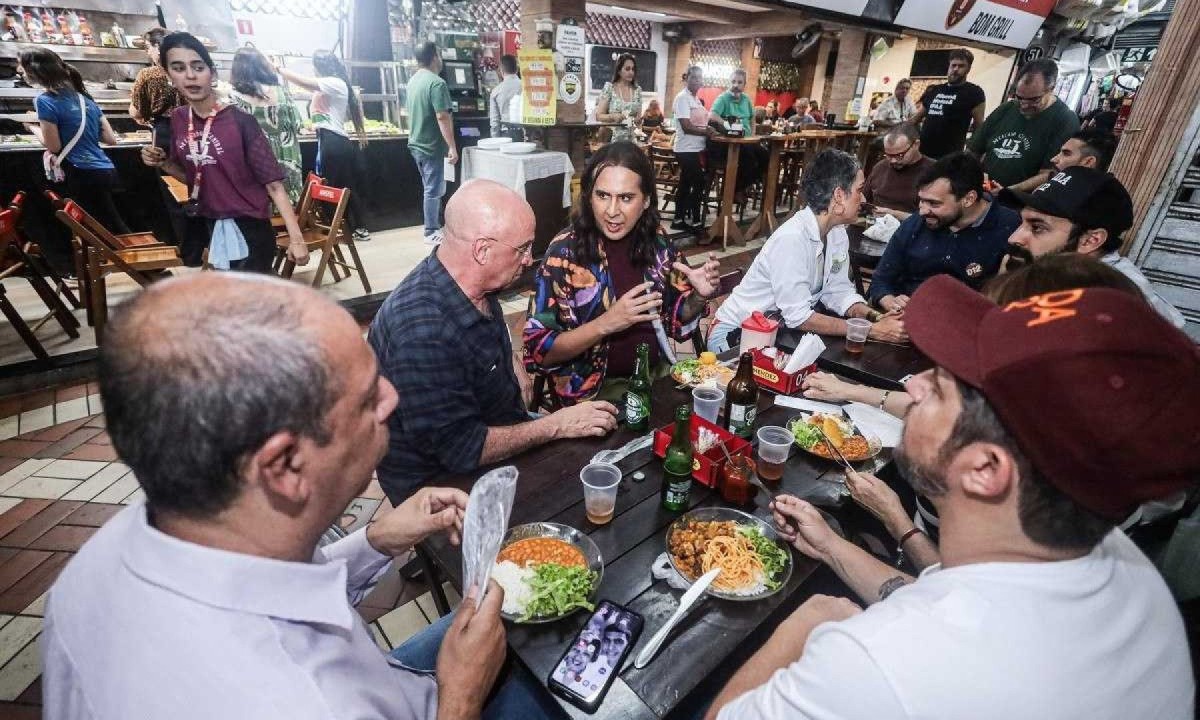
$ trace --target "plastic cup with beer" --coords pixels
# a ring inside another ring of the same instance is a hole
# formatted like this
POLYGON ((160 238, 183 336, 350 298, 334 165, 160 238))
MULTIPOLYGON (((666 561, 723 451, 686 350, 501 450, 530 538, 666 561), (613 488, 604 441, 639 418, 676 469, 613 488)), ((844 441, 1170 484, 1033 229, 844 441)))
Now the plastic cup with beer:
POLYGON ((782 478, 783 472, 794 438, 792 432, 786 428, 777 426, 766 426, 759 429, 757 433, 758 445, 758 456, 757 471, 759 476, 765 481, 777 482, 782 478))
POLYGON ((615 464, 602 462, 593 462, 584 467, 579 474, 583 487, 586 513, 590 522, 597 525, 607 524, 613 517, 618 489, 622 476, 621 470, 615 464))
POLYGON ((853 318, 845 320, 847 324, 846 339, 846 350, 851 353, 861 353, 864 349, 871 326, 871 322, 862 318, 853 318))

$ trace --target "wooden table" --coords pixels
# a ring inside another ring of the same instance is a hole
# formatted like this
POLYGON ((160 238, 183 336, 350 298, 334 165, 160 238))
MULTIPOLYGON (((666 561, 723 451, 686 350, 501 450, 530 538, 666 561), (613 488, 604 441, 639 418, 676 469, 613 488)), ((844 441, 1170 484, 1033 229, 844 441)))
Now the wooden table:
POLYGON ((731 137, 717 135, 709 138, 710 142, 726 145, 727 149, 724 183, 717 216, 708 230, 710 238, 721 237, 723 249, 727 249, 728 241, 732 238, 739 243, 745 244, 747 240, 756 236, 761 217, 744 233, 739 227, 734 212, 737 176, 741 147, 745 145, 758 145, 765 136, 731 137))
MULTIPOLYGON (((651 577, 650 565, 665 548, 665 529, 679 516, 660 507, 661 463, 647 448, 617 463, 624 473, 612 522, 598 527, 587 521, 577 472, 598 450, 619 447, 638 434, 622 429, 607 438, 554 443, 522 455, 512 462, 521 472, 510 525, 549 520, 582 529, 597 543, 606 565, 598 597, 629 607, 646 617, 645 631, 629 657, 634 657, 677 607, 681 592, 651 577)), ((768 632, 814 591, 805 587, 805 581, 819 565, 793 551, 794 572, 783 590, 766 600, 743 603, 706 599, 674 632, 653 662, 639 671, 628 664, 595 715, 589 716, 564 703, 560 704, 570 717, 658 719, 667 714, 713 673, 733 669, 726 664, 732 654, 752 650, 762 640, 748 641, 757 631, 768 632)), ((556 622, 538 625, 509 625, 508 645, 532 674, 543 682, 588 615, 581 612, 556 622)), ((822 366, 834 370, 844 366, 852 377, 884 377, 894 384, 911 367, 913 350, 870 342, 861 357, 845 358, 843 338, 826 338, 830 357, 822 366)), ((793 448, 779 489, 803 497, 829 492, 842 480, 837 465, 793 448)), ((654 384, 651 427, 669 424, 676 406, 692 402, 688 391, 676 389, 669 377, 654 384)), ((455 587, 462 589, 462 561, 460 551, 440 536, 425 541, 424 548, 455 587)), ((796 411, 775 407, 770 393, 762 392, 758 425, 784 424, 796 411)), ((715 491, 694 483, 688 509, 723 504, 715 491)), ((852 527, 856 517, 871 522, 868 515, 852 505, 835 514, 844 526, 852 527)), ((467 489, 482 470, 468 477, 444 478, 435 483, 467 489)), ((748 511, 767 518, 767 498, 760 496, 748 511)))

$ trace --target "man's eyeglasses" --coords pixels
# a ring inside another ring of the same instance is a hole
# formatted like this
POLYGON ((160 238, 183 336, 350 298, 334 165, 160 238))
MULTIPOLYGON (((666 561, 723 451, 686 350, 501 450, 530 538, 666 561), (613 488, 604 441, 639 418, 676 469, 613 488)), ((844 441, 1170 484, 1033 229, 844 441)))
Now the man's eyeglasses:
POLYGON ((1031 97, 1024 97, 1016 94, 1014 97, 1018 104, 1024 106, 1034 106, 1040 104, 1045 96, 1045 94, 1031 97))
POLYGON ((894 161, 902 160, 914 146, 916 144, 911 142, 903 151, 896 153, 890 153, 884 152, 883 154, 886 159, 894 161))
POLYGON ((500 244, 513 250, 517 253, 519 257, 523 258, 527 256, 532 257, 533 240, 520 246, 515 246, 492 237, 485 237, 484 239, 500 244))

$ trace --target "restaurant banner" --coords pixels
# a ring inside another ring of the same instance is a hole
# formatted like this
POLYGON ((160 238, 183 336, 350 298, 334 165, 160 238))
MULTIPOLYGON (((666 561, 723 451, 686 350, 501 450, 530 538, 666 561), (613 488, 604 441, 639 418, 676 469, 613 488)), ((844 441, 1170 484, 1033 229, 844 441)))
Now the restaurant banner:
POLYGON ((975 41, 1022 49, 1028 46, 1056 4, 1056 0, 906 0, 894 21, 898 26, 953 36, 975 41))
POLYGON ((544 49, 520 50, 518 57, 518 61, 521 71, 523 100, 522 123, 532 125, 554 125, 556 120, 556 81, 553 51, 544 49))

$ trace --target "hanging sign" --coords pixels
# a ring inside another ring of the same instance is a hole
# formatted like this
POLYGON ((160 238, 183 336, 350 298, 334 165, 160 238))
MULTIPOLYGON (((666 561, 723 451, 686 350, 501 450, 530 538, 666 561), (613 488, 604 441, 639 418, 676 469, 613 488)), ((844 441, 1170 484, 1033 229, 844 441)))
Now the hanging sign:
POLYGON ((583 27, 560 23, 556 29, 557 35, 555 49, 564 56, 577 56, 581 57, 585 55, 585 31, 583 27))
POLYGON ((1047 17, 1055 6, 1057 0, 906 0, 893 22, 898 26, 1015 48, 1024 49, 1029 45, 1047 17))
POLYGON ((523 102, 522 123, 532 125, 554 125, 556 118, 556 88, 553 52, 549 50, 521 50, 518 55, 518 61, 521 69, 523 102))

